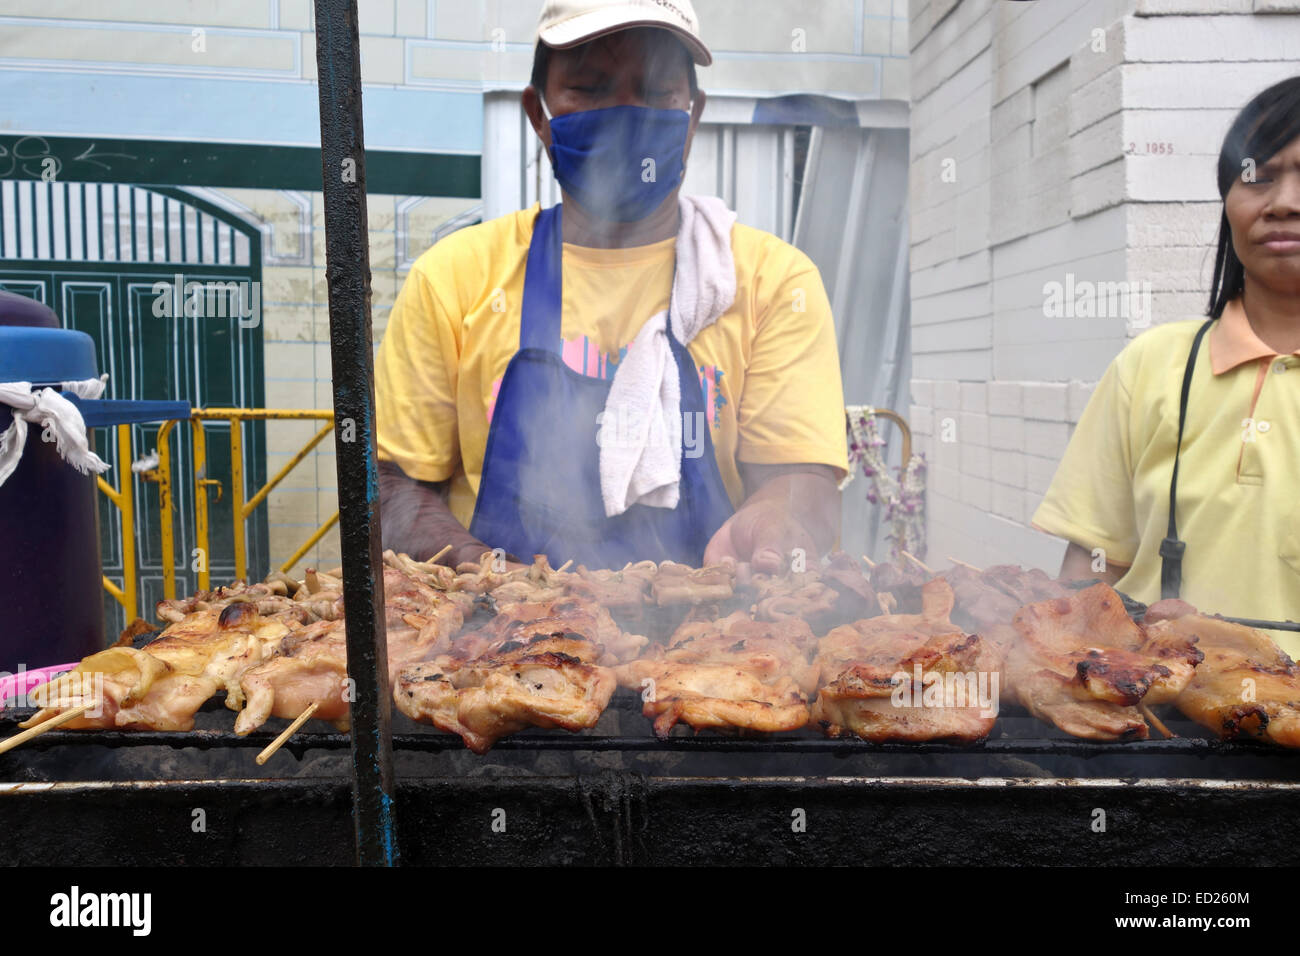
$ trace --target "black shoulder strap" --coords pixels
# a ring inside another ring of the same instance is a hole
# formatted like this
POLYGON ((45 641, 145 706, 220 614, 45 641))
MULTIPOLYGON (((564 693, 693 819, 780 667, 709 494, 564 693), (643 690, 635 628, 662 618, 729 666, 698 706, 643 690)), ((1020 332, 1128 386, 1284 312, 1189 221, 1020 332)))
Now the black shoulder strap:
POLYGON ((1182 576, 1182 561, 1186 546, 1178 537, 1176 517, 1177 487, 1180 455, 1192 380, 1201 342, 1216 319, 1210 319, 1205 322, 1197 332, 1191 348, 1183 378, 1180 400, 1178 436, 1170 488, 1167 537, 1161 542, 1159 552, 1162 558, 1161 579, 1161 599, 1176 598, 1180 596, 1182 576))

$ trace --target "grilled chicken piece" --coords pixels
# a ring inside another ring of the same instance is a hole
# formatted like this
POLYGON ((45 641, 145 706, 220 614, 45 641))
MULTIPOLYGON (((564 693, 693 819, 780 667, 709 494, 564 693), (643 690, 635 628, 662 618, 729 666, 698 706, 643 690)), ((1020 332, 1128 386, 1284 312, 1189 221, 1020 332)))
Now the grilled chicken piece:
POLYGON ((433 629, 421 638, 421 645, 428 645, 431 653, 442 652, 450 646, 450 640, 474 611, 474 597, 462 592, 449 592, 436 589, 395 567, 388 565, 384 570, 385 621, 388 627, 396 632, 409 627, 433 629))
POLYGON ((537 636, 529 642, 510 642, 491 654, 466 662, 447 657, 410 666, 399 673, 393 695, 398 709, 414 720, 431 723, 447 732, 458 734, 473 753, 484 754, 502 737, 532 726, 577 731, 595 726, 617 685, 612 671, 596 663, 606 653, 600 645, 579 638, 548 636, 537 636))
POLYGON ((87 704, 93 706, 91 711, 62 725, 67 729, 109 729, 187 731, 193 727, 195 713, 218 689, 217 681, 210 676, 182 674, 163 661, 143 651, 127 647, 114 647, 85 658, 74 670, 30 691, 28 696, 43 708, 18 726, 25 728, 36 726, 67 710, 87 704))
POLYGON ((728 600, 733 596, 736 573, 736 567, 730 563, 695 569, 672 561, 664 561, 659 567, 652 584, 651 590, 655 603, 661 606, 712 604, 728 600))
POLYGON ((262 617, 253 602, 239 601, 191 613, 141 650, 121 646, 87 657, 74 671, 32 692, 44 707, 26 723, 33 726, 85 701, 68 703, 77 691, 88 692, 102 684, 104 706, 67 724, 70 729, 99 728, 174 730, 191 730, 197 710, 219 690, 227 690, 226 706, 235 711, 244 705, 240 679, 245 671, 278 653, 282 640, 298 626, 296 620, 262 617))
POLYGON ((816 620, 831 612, 840 600, 838 592, 812 574, 800 575, 789 575, 788 578, 807 577, 806 583, 799 583, 778 578, 763 580, 766 576, 755 574, 752 578, 758 589, 758 598, 752 610, 755 618, 761 621, 779 621, 791 619, 816 620))
MULTIPOLYGON (((313 718, 332 722, 338 730, 349 729, 353 688, 348 679, 345 623, 341 621, 320 621, 291 635, 281 643, 280 655, 244 672, 240 682, 248 702, 235 721, 235 732, 242 737, 261 726, 270 716, 294 719, 313 701, 319 704, 313 718)), ((464 622, 459 599, 421 584, 390 565, 384 571, 388 667, 390 683, 402 668, 450 648, 452 637, 464 622)))
POLYGON ((639 621, 650 599, 649 592, 658 568, 653 562, 644 562, 639 565, 630 564, 620 571, 606 570, 590 570, 581 565, 566 585, 569 594, 604 607, 625 621, 639 621))
POLYGON ((1161 628, 1144 628, 1130 619, 1118 594, 1106 584, 1097 584, 1073 595, 1024 606, 1014 617, 1008 643, 1007 675, 1018 699, 1031 713, 1076 737, 1099 740, 1147 739, 1148 724, 1139 707, 1175 700, 1189 683, 1202 656, 1194 638, 1161 628))
POLYGON ((773 622, 755 622, 742 612, 738 612, 715 622, 687 622, 678 629, 667 648, 654 644, 642 658, 615 669, 621 685, 643 692, 643 714, 654 721, 655 734, 666 739, 676 722, 685 722, 697 730, 706 728, 753 732, 773 732, 797 729, 807 724, 807 695, 815 691, 817 670, 808 660, 817 640, 805 622, 795 619, 773 622))
POLYGON ((1150 607, 1145 618, 1158 620, 1149 630, 1165 630, 1173 639, 1194 640, 1205 658, 1175 704, 1184 715, 1218 734, 1223 739, 1261 739, 1286 747, 1300 747, 1300 667, 1265 634, 1248 627, 1198 614, 1186 602, 1160 601, 1150 607))
POLYGON ((314 702, 319 703, 314 718, 333 723, 339 730, 347 730, 350 725, 349 714, 350 695, 347 681, 345 624, 341 621, 321 621, 304 629, 282 644, 282 654, 251 669, 243 675, 241 683, 247 702, 235 721, 235 734, 244 736, 260 727, 271 716, 295 718, 314 702))
POLYGON ((986 738, 996 720, 1002 656, 997 646, 979 636, 966 634, 950 622, 954 601, 953 590, 941 577, 924 583, 920 594, 921 614, 883 615, 833 629, 820 643, 817 661, 822 687, 812 707, 811 718, 829 736, 854 735, 873 742, 956 741, 974 743, 986 738))
POLYGON ((527 642, 538 636, 576 636, 604 648, 604 658, 599 662, 608 666, 633 658, 648 643, 646 637, 625 633, 603 607, 572 595, 552 600, 512 604, 498 604, 498 613, 491 623, 477 631, 462 635, 454 642, 451 654, 466 661, 491 653, 507 642, 527 642))
POLYGON ((192 614, 210 611, 219 612, 226 607, 238 603, 251 603, 262 617, 279 617, 302 624, 307 624, 325 617, 341 618, 341 601, 336 605, 331 601, 301 601, 287 595, 287 589, 283 582, 261 583, 249 585, 239 581, 227 587, 220 587, 210 591, 201 591, 185 599, 159 601, 155 609, 158 619, 171 624, 179 624, 192 614))
POLYGON ((999 626, 1009 625, 1016 612, 1027 602, 1018 600, 985 581, 981 573, 970 568, 955 566, 942 574, 953 589, 955 595, 954 622, 971 632, 985 634, 999 626))
POLYGON ((875 591, 853 558, 841 551, 831 555, 825 566, 819 565, 802 572, 789 571, 779 575, 749 573, 743 581, 744 587, 758 592, 752 610, 756 619, 774 621, 797 617, 807 622, 820 634, 832 627, 879 614, 880 610, 875 591))
POLYGON ((816 647, 816 637, 806 623, 798 619, 770 622, 754 621, 741 611, 716 621, 687 622, 680 626, 667 647, 653 644, 640 659, 618 669, 621 684, 637 690, 642 689, 640 670, 645 670, 647 665, 663 661, 679 664, 727 664, 739 667, 768 682, 782 676, 789 676, 808 695, 816 691, 818 669, 809 661, 809 655, 816 647))
POLYGON ((754 672, 736 664, 691 664, 668 661, 636 661, 619 669, 622 681, 640 686, 642 681, 654 681, 645 685, 643 713, 653 720, 654 733, 665 740, 676 723, 683 722, 698 730, 709 728, 731 732, 770 733, 799 729, 809 721, 807 699, 792 678, 780 674, 766 681, 754 672))
POLYGON ((490 592, 492 600, 499 605, 506 604, 554 601, 572 592, 569 587, 580 579, 577 573, 552 569, 546 555, 534 555, 533 565, 525 569, 515 569, 504 576, 504 580, 493 587, 490 592))
POLYGON ((893 596, 896 612, 901 613, 913 614, 920 612, 922 587, 930 577, 911 563, 899 565, 881 562, 870 570, 869 582, 877 593, 887 593, 893 596))
MULTIPOLYGON (((528 579, 528 575, 535 572, 533 568, 504 568, 497 571, 497 555, 488 550, 482 556, 479 563, 465 562, 457 567, 457 577, 453 587, 458 590, 466 591, 475 594, 486 594, 503 585, 528 579)), ((540 561, 549 571, 549 565, 543 555, 535 559, 535 567, 540 561)))
POLYGON ((466 617, 470 615, 474 597, 491 593, 495 600, 502 602, 554 599, 564 595, 564 581, 576 576, 551 569, 546 555, 535 555, 533 566, 525 568, 494 569, 494 556, 487 551, 478 564, 469 563, 461 564, 459 572, 443 565, 417 561, 404 554, 397 554, 390 550, 384 552, 385 564, 403 572, 407 577, 440 591, 463 598, 466 617))
POLYGON ((214 608, 192 614, 180 622, 169 626, 158 639, 145 646, 146 653, 169 664, 175 672, 192 676, 205 676, 215 679, 218 688, 226 691, 226 706, 232 710, 240 710, 245 702, 239 680, 245 671, 278 653, 282 641, 298 627, 296 619, 290 618, 288 623, 279 616, 263 617, 254 603, 236 602, 227 605, 219 611, 214 608))
POLYGON ((853 557, 841 551, 832 553, 821 575, 822 581, 836 591, 838 599, 833 612, 836 624, 868 618, 881 613, 876 593, 862 568, 853 557))

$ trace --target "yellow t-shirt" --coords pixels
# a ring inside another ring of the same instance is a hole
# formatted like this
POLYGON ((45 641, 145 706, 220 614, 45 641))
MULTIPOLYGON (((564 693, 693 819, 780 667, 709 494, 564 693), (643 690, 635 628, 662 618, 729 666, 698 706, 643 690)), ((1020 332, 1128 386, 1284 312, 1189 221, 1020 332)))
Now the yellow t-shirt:
MULTIPOLYGON (((466 527, 473 514, 496 396, 508 363, 518 349, 526 257, 539 207, 535 207, 459 231, 437 243, 417 260, 396 301, 376 357, 377 442, 380 459, 397 463, 410 478, 433 482, 451 481, 450 507, 466 527)), ((835 332, 829 303, 817 269, 803 253, 770 234, 738 224, 731 233, 738 288, 733 307, 687 346, 699 373, 719 470, 734 506, 742 503, 743 489, 737 463, 772 464, 812 463, 847 470, 843 397, 835 332)), ((620 357, 647 319, 667 308, 675 261, 675 238, 651 245, 624 249, 563 248, 562 358, 571 369, 592 377, 612 378, 620 357)))
MULTIPOLYGON (((1178 535, 1185 543, 1182 597, 1205 613, 1271 620, 1300 620, 1300 445, 1295 430, 1300 422, 1300 355, 1279 356, 1253 336, 1239 301, 1231 304, 1203 341, 1193 378, 1180 461, 1177 507, 1178 535)), ((1108 560, 1132 565, 1116 587, 1147 604, 1160 599, 1160 544, 1167 532, 1169 490, 1177 436, 1180 392, 1187 356, 1202 319, 1159 326, 1140 335, 1111 363, 1088 404, 1046 496, 1034 515, 1033 526, 1091 549, 1104 548, 1108 560)), ((1291 655, 1300 659, 1300 633, 1268 632, 1291 655)))

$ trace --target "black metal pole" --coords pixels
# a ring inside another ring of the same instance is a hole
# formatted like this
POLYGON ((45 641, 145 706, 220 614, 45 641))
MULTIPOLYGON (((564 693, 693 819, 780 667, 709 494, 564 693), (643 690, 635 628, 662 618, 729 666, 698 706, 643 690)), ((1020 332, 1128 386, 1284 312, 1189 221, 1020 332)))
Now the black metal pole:
POLYGON ((379 506, 374 427, 374 381, 361 80, 356 0, 315 0, 318 75, 337 470, 348 666, 354 692, 351 704, 354 822, 358 865, 396 865, 397 857, 391 739, 392 700, 388 676, 379 506))

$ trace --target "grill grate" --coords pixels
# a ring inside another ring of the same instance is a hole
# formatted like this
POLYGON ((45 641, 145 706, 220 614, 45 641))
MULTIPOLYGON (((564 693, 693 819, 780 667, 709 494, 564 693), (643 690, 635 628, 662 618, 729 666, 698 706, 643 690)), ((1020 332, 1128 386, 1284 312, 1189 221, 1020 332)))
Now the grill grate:
MULTIPOLYGON (((868 754, 916 755, 921 754, 1099 757, 1129 756, 1133 758, 1175 756, 1276 758, 1289 761, 1300 752, 1253 741, 1225 741, 1209 737, 1205 729, 1186 719, 1165 717, 1165 722, 1178 737, 1125 742, 1098 742, 1069 737, 1018 708, 1003 707, 993 734, 981 744, 968 745, 937 742, 876 744, 854 738, 829 739, 809 729, 777 736, 729 736, 708 733, 693 735, 682 729, 665 741, 646 734, 545 731, 526 732, 504 738, 495 744, 492 752, 648 752, 781 755, 822 754, 845 756, 868 754)), ((163 747, 198 750, 263 748, 279 734, 279 726, 240 737, 224 729, 198 729, 187 732, 157 731, 51 731, 27 743, 23 749, 44 750, 56 747, 163 747)), ((392 734, 394 751, 436 753, 464 751, 461 738, 401 719, 412 731, 392 734)), ((350 747, 350 734, 313 730, 310 722, 282 748, 300 759, 307 750, 342 750, 350 747)), ((636 693, 621 691, 612 699, 608 710, 639 718, 640 700, 636 693)), ((31 709, 10 709, 0 712, 0 739, 16 731, 16 724, 34 713, 31 709)), ((218 722, 230 717, 217 698, 207 704, 202 712, 218 722)))

